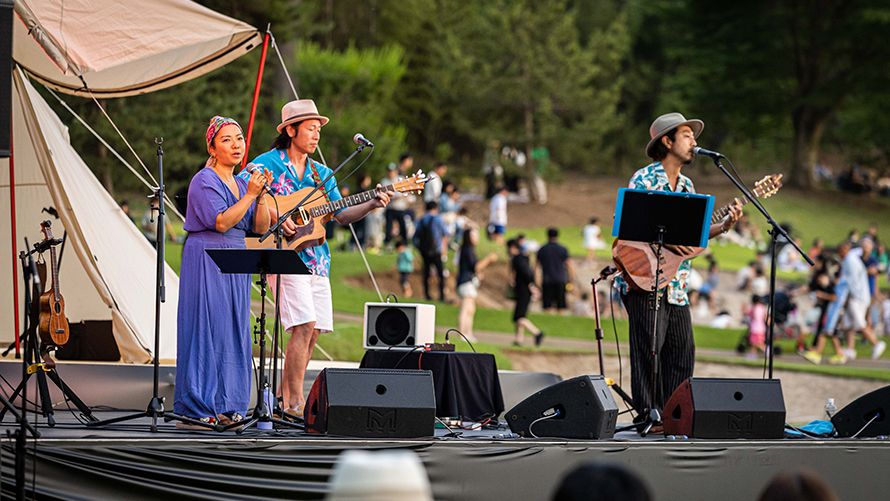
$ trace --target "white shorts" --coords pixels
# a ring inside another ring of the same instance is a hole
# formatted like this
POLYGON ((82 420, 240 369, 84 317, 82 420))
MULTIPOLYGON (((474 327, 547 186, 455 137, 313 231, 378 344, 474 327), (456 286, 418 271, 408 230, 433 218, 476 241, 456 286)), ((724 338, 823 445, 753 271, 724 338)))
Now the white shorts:
POLYGON ((478 288, 476 279, 460 284, 457 289, 457 293, 459 297, 464 298, 474 298, 478 297, 478 288))
POLYGON ((850 297, 847 302, 841 328, 845 330, 851 330, 858 331, 866 328, 867 311, 869 306, 869 302, 864 300, 850 297))
MULTIPOLYGON (((281 275, 281 290, 280 305, 281 323, 286 331, 295 326, 315 321, 315 328, 323 332, 329 332, 333 331, 332 297, 329 277, 314 275, 281 275)), ((273 295, 276 289, 275 276, 269 276, 269 287, 273 295)))

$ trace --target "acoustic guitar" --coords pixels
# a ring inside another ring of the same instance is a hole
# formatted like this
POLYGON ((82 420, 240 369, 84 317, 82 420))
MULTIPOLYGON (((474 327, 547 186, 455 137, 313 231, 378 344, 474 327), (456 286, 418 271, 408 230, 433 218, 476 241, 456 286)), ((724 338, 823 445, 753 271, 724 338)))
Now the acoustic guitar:
MULTIPOLYGON (((51 288, 40 296, 40 310, 38 328, 42 344, 61 346, 67 343, 69 338, 69 324, 64 311, 64 301, 59 288, 59 277, 55 246, 50 246, 50 267, 52 279, 51 288)), ((46 242, 54 239, 49 220, 41 223, 41 227, 46 242)))
MULTIPOLYGON (((308 187, 288 195, 274 197, 281 215, 302 203, 290 218, 297 224, 296 233, 290 237, 284 237, 282 248, 298 251, 321 244, 325 241, 325 225, 333 216, 336 211, 370 201, 376 198, 378 191, 393 193, 421 193, 429 178, 419 170, 416 174, 389 185, 348 196, 328 204, 324 195, 320 189, 310 196, 314 188, 308 187), (308 195, 309 199, 304 201, 308 195)), ((258 238, 246 238, 247 248, 277 248, 273 237, 260 242, 258 238)))
MULTIPOLYGON (((655 245, 650 243, 620 240, 613 241, 612 253, 614 262, 630 285, 638 289, 646 291, 652 291, 655 284, 655 278, 657 262, 655 245)), ((683 261, 700 255, 706 249, 699 247, 665 245, 662 249, 661 264, 662 273, 659 278, 657 290, 662 290, 673 279, 683 261)), ((776 193, 782 186, 782 173, 767 176, 755 183, 753 192, 756 197, 763 199, 768 198, 776 193)), ((715 224, 721 221, 729 214, 731 203, 714 211, 710 224, 715 224)), ((742 205, 748 203, 748 199, 741 199, 742 205)))

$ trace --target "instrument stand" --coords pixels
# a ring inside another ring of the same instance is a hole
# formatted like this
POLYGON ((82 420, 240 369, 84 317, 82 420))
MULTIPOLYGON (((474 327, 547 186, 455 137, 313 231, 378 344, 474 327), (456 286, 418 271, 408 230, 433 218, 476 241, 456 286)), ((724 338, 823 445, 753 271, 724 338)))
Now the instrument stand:
POLYGON ((658 319, 661 303, 661 294, 658 288, 663 271, 661 265, 663 257, 662 251, 664 244, 665 226, 657 225, 657 238, 654 244, 655 248, 656 262, 655 279, 650 298, 651 307, 654 311, 652 328, 650 335, 650 358, 651 362, 650 383, 650 400, 653 406, 645 410, 645 419, 638 426, 639 433, 643 438, 651 431, 652 427, 662 423, 661 411, 656 404, 658 391, 660 386, 657 379, 659 373, 658 360, 658 344, 657 339, 658 319))
MULTIPOLYGON (((24 344, 23 369, 22 379, 11 395, 8 401, 14 401, 21 393, 23 404, 23 410, 26 399, 26 389, 31 376, 36 375, 40 411, 45 417, 49 427, 55 427, 55 421, 53 407, 48 385, 47 378, 60 390, 65 400, 73 403, 89 423, 97 421, 90 409, 62 379, 55 370, 55 362, 51 359, 41 362, 41 358, 49 353, 53 347, 39 342, 37 331, 40 312, 37 303, 26 287, 26 308, 29 314, 25 315, 26 323, 26 329, 22 339, 24 344)), ((50 241, 48 245, 35 244, 34 249, 27 252, 23 251, 20 253, 26 285, 30 277, 34 284, 35 294, 40 291, 40 280, 35 270, 30 270, 27 262, 33 263, 32 254, 36 252, 42 252, 54 243, 50 241)), ((0 421, 5 415, 6 410, 12 407, 0 410, 0 421)))
MULTIPOLYGON (((788 243, 793 246, 807 263, 812 267, 815 263, 794 241, 783 227, 776 222, 755 196, 752 195, 745 185, 729 172, 723 164, 721 156, 713 159, 715 164, 742 193, 745 198, 763 215, 770 227, 769 233, 771 237, 770 246, 771 263, 770 268, 770 282, 768 312, 774 312, 776 281, 777 240, 780 235, 784 237, 788 243)), ((768 370, 767 379, 773 379, 773 364, 774 354, 773 350, 775 319, 775 315, 769 314, 769 320, 765 353, 768 363, 768 370)))
POLYGON ((591 284, 594 306, 595 328, 595 335, 597 346, 598 358, 600 375, 602 375, 608 386, 612 388, 618 395, 637 415, 642 415, 641 410, 635 406, 630 396, 612 379, 605 376, 604 361, 602 343, 604 338, 598 302, 598 298, 596 286, 597 283, 606 279, 610 275, 609 271, 615 272, 615 268, 607 268, 601 272, 600 276, 591 280, 591 284))
POLYGON ((261 290, 261 310, 253 333, 258 339, 260 355, 256 388, 256 404, 250 418, 245 422, 237 422, 217 428, 218 431, 225 431, 237 427, 236 433, 241 434, 248 428, 256 424, 260 430, 270 430, 274 424, 296 428, 303 428, 302 424, 287 421, 273 417, 264 393, 270 387, 265 373, 266 353, 265 331, 266 321, 265 305, 267 293, 267 276, 271 273, 278 275, 285 274, 310 274, 301 259, 292 250, 272 249, 207 249, 206 251, 223 273, 246 274, 259 274, 260 278, 257 283, 261 290))
POLYGON ((188 417, 165 411, 164 404, 164 397, 159 396, 159 372, 160 326, 161 304, 165 302, 165 212, 165 189, 163 171, 163 138, 156 138, 158 171, 158 185, 152 194, 158 201, 157 227, 156 234, 157 241, 156 256, 156 283, 155 320, 153 357, 153 393, 145 411, 100 421, 91 422, 86 425, 97 427, 147 417, 151 417, 150 432, 158 432, 158 419, 162 417, 165 422, 174 420, 196 426, 214 429, 215 425, 188 417))

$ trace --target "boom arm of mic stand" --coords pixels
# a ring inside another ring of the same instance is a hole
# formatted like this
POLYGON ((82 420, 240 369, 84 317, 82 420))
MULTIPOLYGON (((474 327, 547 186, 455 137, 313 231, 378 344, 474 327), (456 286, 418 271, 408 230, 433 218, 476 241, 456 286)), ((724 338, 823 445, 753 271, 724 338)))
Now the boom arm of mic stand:
POLYGON ((722 163, 721 159, 714 159, 715 164, 730 180, 742 193, 748 200, 764 217, 772 228, 787 239, 806 261, 810 266, 814 266, 814 262, 807 253, 802 250, 790 237, 784 228, 775 221, 769 213, 763 206, 735 176, 731 175, 722 163))
POLYGON ((298 203, 291 209, 284 214, 279 216, 278 220, 259 238, 259 242, 265 241, 268 237, 276 232, 283 224, 286 219, 291 217, 296 211, 320 189, 338 172, 358 154, 364 150, 365 145, 358 145, 354 151, 339 165, 317 186, 298 203))

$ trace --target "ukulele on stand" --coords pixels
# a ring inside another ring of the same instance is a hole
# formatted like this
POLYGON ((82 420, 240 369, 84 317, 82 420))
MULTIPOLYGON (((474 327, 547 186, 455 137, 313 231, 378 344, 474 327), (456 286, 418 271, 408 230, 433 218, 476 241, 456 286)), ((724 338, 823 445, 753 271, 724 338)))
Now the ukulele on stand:
MULTIPOLYGON (((50 244, 50 252, 51 288, 40 296, 40 309, 38 329, 42 344, 60 346, 68 342, 69 336, 69 324, 64 311, 64 300, 59 289, 59 277, 55 246, 50 244)), ((41 222, 41 228, 46 241, 54 241, 50 221, 41 222)))

